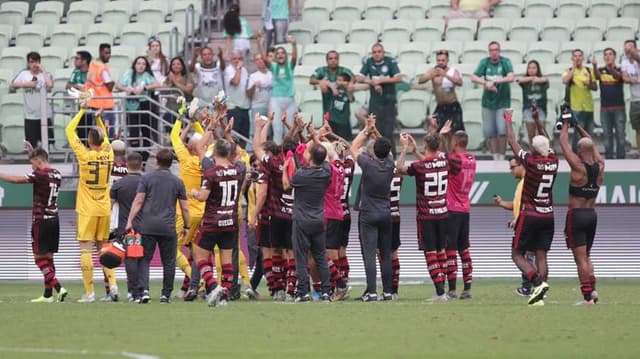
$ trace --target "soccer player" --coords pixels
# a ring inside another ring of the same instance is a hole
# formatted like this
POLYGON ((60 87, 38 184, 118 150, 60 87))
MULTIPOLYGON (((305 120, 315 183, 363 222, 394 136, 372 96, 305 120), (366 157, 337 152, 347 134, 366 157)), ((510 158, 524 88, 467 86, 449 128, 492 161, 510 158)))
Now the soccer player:
POLYGON ((422 160, 413 162, 409 167, 404 164, 408 147, 411 142, 415 142, 409 134, 403 133, 400 138, 402 150, 398 160, 397 167, 399 172, 415 177, 416 185, 416 201, 418 225, 418 235, 419 247, 424 253, 429 272, 437 292, 429 301, 448 301, 444 284, 446 276, 446 255, 445 251, 446 243, 448 210, 447 205, 447 191, 449 164, 446 155, 438 150, 440 146, 440 138, 436 132, 430 132, 425 137, 425 155, 422 160))
POLYGON ((237 221, 236 202, 238 198, 242 176, 240 169, 229 161, 231 146, 228 141, 221 139, 216 141, 214 149, 213 158, 215 165, 204 172, 202 187, 200 190, 193 189, 189 195, 200 201, 206 201, 205 210, 199 232, 193 250, 194 258, 197 263, 201 277, 205 281, 207 296, 206 300, 209 306, 226 306, 230 289, 233 283, 232 249, 236 240, 237 221), (213 249, 217 245, 220 250, 220 256, 222 264, 222 282, 220 287, 213 273, 212 263, 210 259, 213 249))
POLYGON ((543 123, 539 120, 538 113, 533 109, 532 114, 540 133, 545 134, 534 136, 531 143, 532 153, 525 152, 516 141, 512 126, 512 115, 509 111, 505 111, 504 116, 507 129, 507 140, 515 155, 521 159, 526 172, 524 181, 521 208, 515 227, 515 236, 512 247, 512 257, 514 262, 533 284, 534 288, 528 301, 528 305, 544 305, 543 297, 550 287, 546 281, 548 273, 547 258, 547 253, 550 248, 554 231, 554 217, 552 191, 558 168, 558 160, 550 145, 546 130, 543 123), (537 270, 522 254, 529 249, 535 249, 536 254, 537 270))
POLYGON ((44 294, 40 297, 30 301, 36 303, 52 303, 56 301, 63 302, 68 294, 67 290, 61 286, 56 276, 54 261, 54 254, 58 252, 59 242, 59 221, 57 200, 61 182, 62 176, 58 170, 49 166, 47 152, 41 148, 37 148, 29 152, 29 159, 34 171, 24 176, 14 176, 0 173, 0 180, 17 184, 33 184, 33 194, 32 227, 31 231, 32 239, 32 249, 35 261, 43 275, 45 288, 44 294), (53 288, 57 293, 57 297, 53 297, 53 288))
POLYGON ((394 175, 391 182, 390 195, 390 207, 392 222, 391 252, 392 266, 392 295, 394 301, 398 299, 399 280, 400 270, 400 262, 398 254, 398 250, 401 243, 400 234, 401 218, 399 205, 401 189, 403 178, 402 174, 398 172, 396 167, 394 171, 394 175))
POLYGON ((339 155, 341 156, 344 170, 344 186, 341 201, 343 209, 342 234, 342 238, 338 252, 338 265, 340 269, 342 278, 348 283, 350 268, 346 250, 349 242, 349 237, 351 226, 351 214, 349 204, 349 198, 355 170, 355 162, 347 147, 339 151, 339 155))
MULTIPOLYGON (((470 203, 469 194, 474 182, 476 171, 476 157, 467 151, 468 135, 464 130, 457 130, 450 139, 446 138, 440 143, 445 144, 449 166, 447 193, 447 206, 449 214, 447 223, 446 270, 448 282, 448 299, 457 299, 456 291, 457 273, 457 255, 459 254, 462 264, 464 289, 459 298, 462 300, 471 299, 472 271, 472 260, 469 248, 470 203)), ((439 133, 447 138, 450 134, 452 122, 447 120, 439 133)))
POLYGON ((580 134, 581 138, 578 142, 577 154, 573 152, 569 143, 568 128, 569 124, 564 122, 560 135, 560 144, 566 160, 571 168, 569 188, 569 208, 566 219, 565 232, 567 247, 572 250, 576 262, 583 300, 576 305, 594 305, 598 300, 598 294, 595 287, 596 281, 593 264, 590 258, 590 253, 596 232, 597 216, 594 208, 599 188, 603 184, 605 162, 596 148, 588 133, 579 126, 575 126, 575 130, 580 134))
MULTIPOLYGON (((111 206, 109 192, 109 183, 114 156, 100 112, 96 113, 96 120, 97 128, 90 128, 88 135, 88 148, 84 146, 77 134, 76 129, 85 112, 85 108, 83 106, 65 129, 67 139, 77 159, 79 166, 79 176, 76 202, 77 222, 77 236, 80 246, 80 262, 85 293, 77 302, 88 303, 95 301, 95 294, 93 278, 93 265, 92 254, 94 247, 99 249, 103 241, 107 240, 109 235, 111 206)), ((117 301, 119 296, 114 269, 103 267, 104 274, 108 279, 111 299, 117 301)))

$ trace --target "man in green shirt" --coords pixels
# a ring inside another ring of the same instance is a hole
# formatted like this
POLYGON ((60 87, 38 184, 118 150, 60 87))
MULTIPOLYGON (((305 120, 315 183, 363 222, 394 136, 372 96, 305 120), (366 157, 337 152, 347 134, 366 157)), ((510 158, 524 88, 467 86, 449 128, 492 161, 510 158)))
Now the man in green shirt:
POLYGON ((86 80, 90 62, 92 58, 91 54, 87 51, 77 51, 74 60, 74 69, 71 74, 70 78, 65 87, 67 89, 74 88, 78 90, 83 91, 86 80))
POLYGON ((482 59, 471 78, 472 82, 482 85, 484 88, 482 99, 482 112, 483 132, 489 149, 493 156, 494 160, 503 160, 506 146, 506 129, 503 117, 503 111, 511 106, 511 99, 510 84, 515 78, 512 64, 510 60, 500 55, 500 44, 495 41, 491 41, 488 46, 489 52, 489 57, 482 59))
MULTIPOLYGON (((397 107, 396 84, 402 82, 402 79, 398 65, 396 61, 390 57, 384 55, 384 49, 381 43, 377 43, 372 46, 372 56, 366 60, 360 72, 356 77, 357 81, 370 85, 369 112, 376 116, 376 126, 379 130, 382 136, 388 139, 393 143, 393 136, 394 128, 397 116, 397 107)), ((395 146, 392 146, 392 150, 395 155, 395 146)))

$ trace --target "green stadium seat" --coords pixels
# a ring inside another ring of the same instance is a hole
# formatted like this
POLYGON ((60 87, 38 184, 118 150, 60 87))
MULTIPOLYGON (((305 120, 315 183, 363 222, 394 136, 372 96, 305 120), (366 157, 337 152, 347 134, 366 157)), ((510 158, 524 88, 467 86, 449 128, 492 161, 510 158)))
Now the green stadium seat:
POLYGON ((16 46, 20 46, 36 50, 42 47, 47 36, 47 30, 45 26, 40 24, 30 24, 26 25, 22 25, 17 29, 16 34, 16 38, 15 42, 16 46))
POLYGON ((539 42, 531 43, 527 51, 525 62, 532 60, 537 60, 541 64, 550 63, 554 63, 559 50, 559 43, 550 41, 541 41, 539 42))
POLYGON ((613 18, 617 17, 620 9, 620 0, 592 0, 589 8, 587 11, 589 18, 613 18))
POLYGON ((322 22, 318 25, 318 29, 316 37, 316 41, 319 43, 331 43, 340 44, 346 42, 347 35, 349 34, 349 23, 342 21, 335 20, 337 21, 328 21, 322 22))
POLYGON ((594 42, 603 40, 603 35, 606 28, 606 24, 607 20, 604 18, 585 18, 577 21, 574 30, 572 37, 574 41, 587 41, 594 42))
POLYGON ((380 37, 382 42, 391 42, 400 43, 409 42, 413 31, 413 26, 412 22, 405 20, 390 20, 384 22, 381 35, 380 37))
POLYGON ((45 25, 47 28, 49 34, 54 26, 60 23, 63 13, 64 3, 60 1, 40 1, 35 4, 35 8, 31 15, 32 23, 45 25))
MULTIPOLYGON (((47 68, 55 69, 64 67, 64 64, 68 57, 68 47, 47 46, 49 47, 43 47, 39 50, 42 60, 42 64, 47 68)), ((70 65, 73 66, 73 64, 70 65)))
POLYGON ((308 22, 317 22, 322 23, 329 20, 331 13, 333 10, 333 0, 305 0, 303 6, 302 17, 303 21, 308 22))
POLYGON ((364 20, 362 21, 355 21, 351 23, 351 28, 348 37, 348 42, 353 43, 361 43, 367 45, 377 42, 380 32, 380 23, 375 21, 364 20))
MULTIPOLYGON (((143 50, 137 51, 136 47, 124 45, 118 46, 112 46, 111 58, 109 62, 109 68, 121 68, 126 69, 131 68, 132 63, 135 57, 143 54, 143 50)), ((117 80, 118 78, 112 76, 113 80, 117 80)))
POLYGON ((427 12, 427 17, 431 19, 441 19, 449 14, 451 5, 450 4, 450 0, 431 0, 427 12))
POLYGON ((623 41, 630 39, 635 39, 638 28, 638 17, 633 18, 629 17, 625 18, 614 18, 610 19, 605 34, 605 39, 608 41, 614 40, 623 41))
POLYGON ((110 25, 116 28, 120 28, 124 25, 130 22, 131 16, 135 13, 137 9, 134 9, 134 3, 130 1, 126 0, 117 0, 115 1, 111 1, 105 2, 101 16, 101 23, 110 25))
POLYGON ((200 16, 202 8, 202 0, 176 0, 174 3, 173 8, 171 12, 171 22, 177 22, 184 23, 186 18, 187 10, 191 4, 194 6, 194 18, 196 27, 200 22, 200 16))
POLYGON ((477 63, 488 56, 488 47, 489 41, 468 41, 463 43, 463 49, 462 53, 460 57, 460 62, 465 63, 477 63))
MULTIPOLYGON (((510 59, 514 65, 519 64, 523 62, 524 55, 526 54, 526 43, 515 41, 506 41, 500 43, 501 51, 501 55, 510 59)), ((488 55, 488 48, 487 50, 487 57, 488 55)))
POLYGON ((562 64, 546 63, 548 64, 541 63, 541 67, 544 75, 548 77, 550 88, 564 91, 564 86, 562 83, 562 76, 565 71, 572 66, 571 63, 560 63, 562 64))
MULTIPOLYGON (((85 46, 92 48, 97 49, 101 43, 106 43, 113 44, 113 40, 117 37, 122 26, 118 27, 113 26, 107 23, 98 23, 100 24, 95 24, 89 27, 87 33, 85 37, 85 46)), ((95 50, 91 53, 95 52, 95 50)))
POLYGON ((478 63, 464 63, 451 65, 459 71, 461 75, 463 80, 463 84, 462 88, 464 91, 474 89, 479 87, 471 81, 471 77, 473 73, 477 67, 478 63))
POLYGON ((585 18, 587 10, 588 2, 583 0, 557 0, 556 17, 561 18, 569 19, 570 18, 575 20, 585 18))
POLYGON ((556 1, 554 0, 526 0, 526 5, 524 11, 524 17, 529 18, 553 18, 555 13, 556 1))
POLYGON ((414 32, 412 37, 412 41, 417 42, 421 42, 442 41, 444 33, 445 27, 445 23, 443 19, 422 19, 414 22, 414 32))
POLYGON ((15 29, 20 26, 25 24, 25 21, 28 15, 29 7, 29 3, 25 1, 7 1, 0 4, 0 24, 11 25, 15 29))
POLYGON ((136 16, 136 22, 144 23, 157 24, 164 23, 167 16, 169 12, 169 2, 165 0, 150 0, 146 1, 140 1, 138 9, 136 16))
POLYGON ((180 22, 173 22, 169 23, 164 23, 158 24, 157 30, 156 37, 161 43, 163 47, 163 51, 170 57, 176 56, 179 52, 183 51, 183 39, 185 34, 184 23, 180 22), (178 29, 177 49, 173 49, 172 53, 170 47, 170 42, 171 32, 174 27, 178 29))
POLYGON ((410 75, 410 82, 415 83, 417 84, 420 77, 425 73, 431 68, 434 66, 431 64, 424 63, 420 63, 415 65, 412 72, 407 71, 407 75, 410 75))
POLYGON ((361 19, 364 11, 364 7, 365 3, 364 0, 351 0, 347 1, 338 1, 335 5, 334 9, 330 17, 334 20, 338 20, 350 22, 357 21, 361 19))
POLYGON ((331 50, 335 49, 335 44, 310 44, 306 46, 305 45, 303 55, 301 60, 301 64, 309 66, 321 66, 326 64, 326 53, 331 50))
POLYGON ((96 16, 100 13, 102 4, 104 2, 85 0, 70 3, 68 12, 66 16, 68 24, 77 24, 81 25, 83 29, 83 33, 87 33, 89 26, 93 26, 95 22, 96 16))
POLYGON ((12 81, 16 74, 15 71, 8 69, 4 68, 0 68, 0 86, 5 87, 9 87, 12 81))
POLYGON ((68 24, 60 24, 53 26, 49 42, 49 46, 72 47, 78 44, 80 38, 84 36, 84 33, 82 24, 74 23, 68 24))
POLYGON ((506 18, 490 18, 481 20, 479 26, 477 34, 477 39, 487 41, 505 41, 509 32, 510 28, 510 19, 506 18))
POLYGON ((395 2, 387 0, 366 0, 366 6, 364 10, 364 18, 370 20, 376 20, 381 22, 386 21, 393 19, 396 8, 395 7, 395 2))
POLYGON ((525 0, 502 0, 494 9, 494 18, 503 18, 514 19, 522 17, 523 13, 524 5, 525 0))
POLYGON ((22 122, 24 118, 23 116, 24 98, 22 93, 14 93, 8 94, 2 96, 0 100, 0 118, 2 118, 2 124, 13 124, 4 119, 14 115, 20 115, 22 118, 19 123, 23 123, 22 122))
POLYGON ((314 120, 314 126, 318 127, 322 126, 323 116, 322 103, 322 99, 320 91, 316 90, 306 91, 302 94, 301 99, 299 106, 301 112, 309 113, 313 116, 314 120))
POLYGON ((299 92, 313 91, 314 87, 308 83, 311 76, 315 71, 318 66, 306 65, 300 65, 295 68, 294 75, 294 84, 297 91, 295 92, 299 92))
POLYGON ((24 122, 23 115, 22 114, 18 115, 11 115, 4 119, 8 122, 15 123, 20 122, 16 125, 7 125, 3 126, 2 131, 2 144, 6 149, 9 154, 21 154, 25 152, 23 145, 24 133, 24 122))
POLYGON ((312 23, 294 22, 290 22, 288 29, 288 33, 295 38, 297 42, 303 45, 312 44, 315 38, 315 27, 312 23))
POLYGON ((427 2, 422 0, 397 0, 397 9, 395 15, 396 18, 401 19, 412 20, 416 20, 425 19, 428 6, 427 2))
POLYGON ((367 51, 364 44, 357 43, 341 43, 336 45, 335 50, 339 53, 340 57, 340 64, 353 70, 356 69, 354 73, 360 70, 360 68, 363 62, 363 59, 367 51))
POLYGON ((559 50, 556 60, 559 64, 566 63, 572 63, 572 52, 576 49, 581 49, 586 56, 591 53, 592 46, 592 42, 586 41, 573 41, 571 42, 564 42, 559 50))
POLYGON ((0 24, 0 50, 5 47, 9 46, 10 39, 13 37, 13 26, 8 24, 0 24))
POLYGON ((454 19, 450 19, 445 33, 445 39, 448 41, 474 41, 477 29, 478 23, 476 19, 471 19, 458 18, 454 19))
POLYGON ((512 20, 511 27, 509 33, 509 40, 511 41, 534 42, 539 40, 539 35, 542 24, 543 19, 521 18, 512 20))
POLYGON ((458 41, 436 41, 431 43, 431 52, 427 62, 435 64, 436 60, 436 52, 440 50, 447 50, 449 54, 449 64, 455 64, 459 63, 459 59, 462 53, 462 42, 458 41))
POLYGON ((553 18, 551 19, 547 19, 544 25, 540 34, 540 39, 543 41, 560 41, 562 42, 571 40, 571 35, 575 26, 574 20, 570 19, 562 18, 553 18))
POLYGON ((398 51, 398 62, 401 64, 411 64, 426 63, 429 53, 431 46, 431 44, 427 42, 410 42, 401 44, 398 51))
POLYGON ((128 23, 122 26, 122 31, 120 37, 120 45, 127 45, 139 47, 144 46, 144 44, 147 44, 150 38, 154 33, 153 24, 137 22, 138 23, 128 23))
POLYGON ((424 91, 410 90, 399 95, 398 104, 398 120, 403 128, 417 128, 422 126, 426 118, 427 110, 427 106, 426 101, 427 95, 424 91))
POLYGON ((70 78, 73 68, 59 68, 52 71, 51 72, 53 77, 54 83, 54 89, 58 90, 62 90, 66 88, 65 87, 70 78))
POLYGON ((621 18, 622 17, 626 17, 633 18, 637 19, 640 18, 640 3, 636 0, 622 0, 620 11, 621 18))
POLYGON ((16 46, 14 47, 7 47, 3 49, 0 56, 0 68, 8 69, 13 71, 17 74, 18 71, 26 67, 26 56, 30 49, 24 47, 16 46))
MULTIPOLYGON (((603 63, 603 57, 604 49, 609 47, 614 49, 619 54, 623 53, 623 41, 601 41, 593 43, 592 51, 591 52, 592 56, 595 56, 599 63, 603 63)), ((585 56, 585 61, 589 60, 585 56)))

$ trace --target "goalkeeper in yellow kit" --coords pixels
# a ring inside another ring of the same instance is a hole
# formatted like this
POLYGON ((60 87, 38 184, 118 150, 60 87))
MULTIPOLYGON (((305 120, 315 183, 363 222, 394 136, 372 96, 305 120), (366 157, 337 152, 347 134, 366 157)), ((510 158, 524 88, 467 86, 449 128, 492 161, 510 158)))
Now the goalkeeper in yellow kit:
MULTIPOLYGON (((102 243, 108 239, 109 235, 111 205, 109 191, 109 181, 114 158, 105 127, 99 112, 95 115, 97 128, 91 128, 88 133, 88 149, 82 142, 75 131, 85 112, 84 105, 67 126, 65 131, 68 142, 76 156, 79 167, 79 176, 76 201, 77 223, 77 237, 80 247, 80 262, 85 293, 78 301, 84 303, 95 302, 95 295, 93 277, 93 266, 92 253, 94 248, 99 249, 102 243)), ((113 301, 118 301, 118 289, 115 276, 115 270, 103 267, 103 271, 109 282, 110 294, 113 301)))

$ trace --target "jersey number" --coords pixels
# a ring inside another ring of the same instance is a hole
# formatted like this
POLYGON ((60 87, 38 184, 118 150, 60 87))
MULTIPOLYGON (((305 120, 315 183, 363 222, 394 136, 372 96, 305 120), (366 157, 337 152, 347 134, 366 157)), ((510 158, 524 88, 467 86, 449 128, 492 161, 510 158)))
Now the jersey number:
POLYGON ((47 207, 51 207, 52 206, 56 203, 59 191, 59 186, 55 183, 49 183, 50 190, 47 207))
POLYGON ((439 171, 441 172, 429 173, 425 173, 424 195, 432 197, 435 196, 441 196, 446 194, 448 181, 447 177, 448 171, 439 171))
POLYGON ((100 183, 100 175, 102 166, 106 166, 106 172, 108 175, 111 171, 111 162, 93 161, 88 161, 87 164, 90 168, 88 173, 94 177, 86 181, 86 185, 96 185, 100 183))
POLYGON ((549 174, 545 174, 547 175, 542 175, 542 177, 539 186, 538 185, 537 196, 539 198, 548 198, 553 182, 554 176, 549 174))
POLYGON ((230 207, 235 205, 238 194, 238 180, 233 180, 231 181, 224 181, 219 183, 222 190, 222 194, 221 205, 223 207, 230 207))

